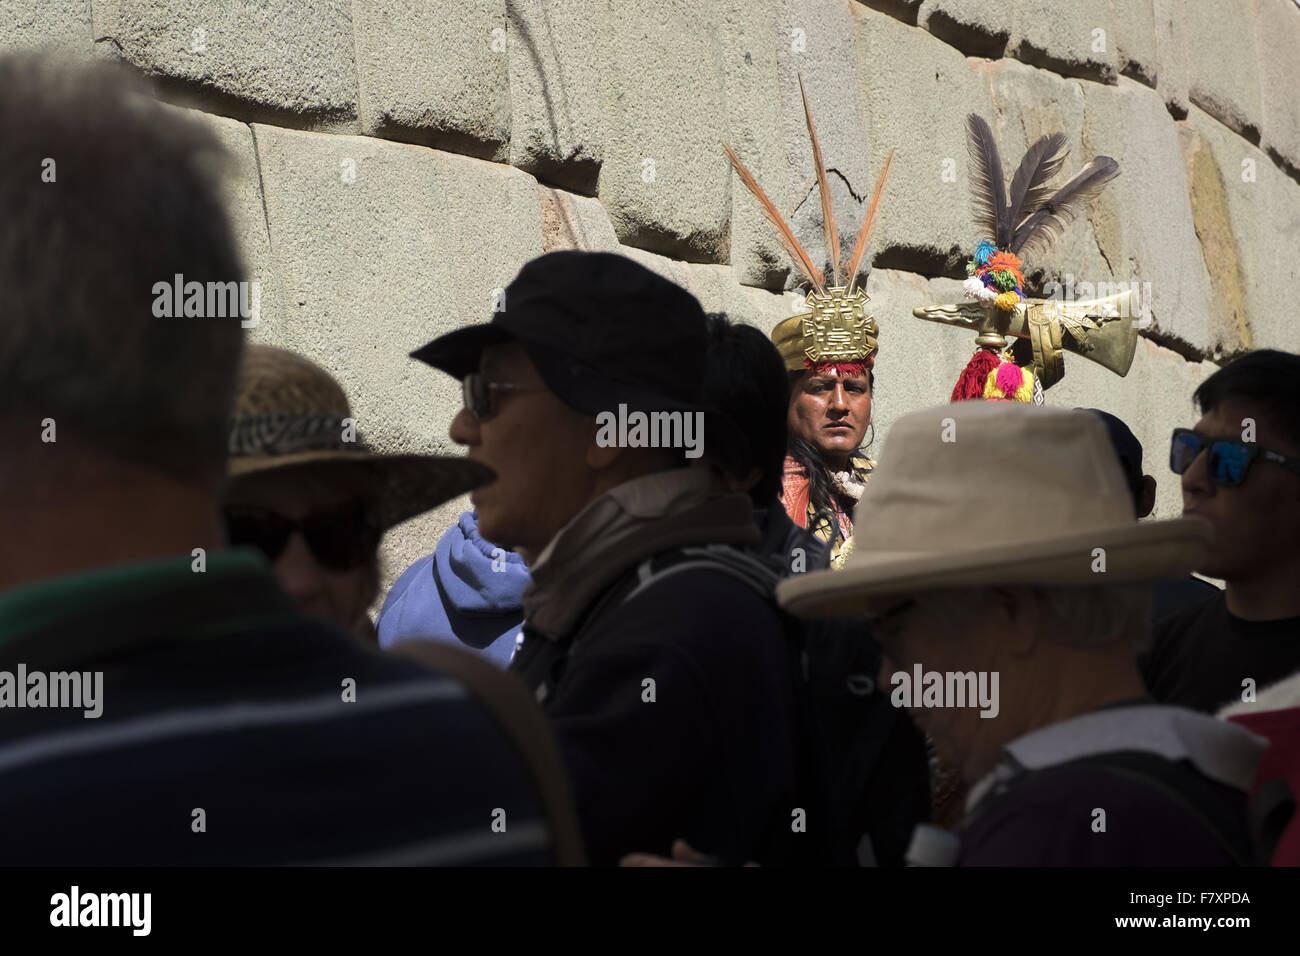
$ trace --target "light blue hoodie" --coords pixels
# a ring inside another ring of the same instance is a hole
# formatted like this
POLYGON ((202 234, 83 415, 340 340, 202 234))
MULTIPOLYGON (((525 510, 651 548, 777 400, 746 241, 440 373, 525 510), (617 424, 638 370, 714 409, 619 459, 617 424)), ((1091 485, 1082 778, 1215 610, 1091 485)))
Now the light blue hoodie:
POLYGON ((418 560, 401 575, 390 590, 376 624, 381 648, 406 639, 438 640, 459 643, 504 669, 510 661, 523 616, 520 598, 529 581, 529 572, 520 556, 491 544, 478 534, 475 512, 466 512, 439 540, 434 552, 418 560))

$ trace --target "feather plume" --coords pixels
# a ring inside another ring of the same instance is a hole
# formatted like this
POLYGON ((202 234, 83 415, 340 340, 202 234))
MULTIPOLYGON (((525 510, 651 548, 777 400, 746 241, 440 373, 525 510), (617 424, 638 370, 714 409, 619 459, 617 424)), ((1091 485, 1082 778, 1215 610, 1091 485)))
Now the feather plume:
POLYGON ((1042 137, 1033 144, 1022 159, 1012 179, 1007 220, 1013 230, 1028 216, 1035 212, 1052 193, 1052 188, 1047 184, 1059 171, 1067 155, 1065 133, 1058 133, 1042 137))
POLYGON ((833 286, 839 286, 840 253, 838 232, 834 220, 828 181, 823 157, 802 79, 801 74, 798 79, 809 134, 811 142, 820 198, 827 253, 832 270, 833 286))
POLYGON ((968 150, 975 167, 973 178, 973 199, 976 225, 1001 248, 1006 248, 1011 238, 1011 224, 1008 219, 1005 181, 1001 156, 988 123, 977 114, 972 113, 966 118, 969 137, 968 150))
POLYGON ((886 158, 867 208, 846 272, 849 284, 848 295, 853 293, 859 266, 865 252, 869 235, 876 216, 884 185, 895 151, 891 149, 886 158))
POLYGON ((1027 217, 1017 227, 1009 245, 1010 251, 1025 259, 1041 254, 1059 234, 1085 202, 1097 194, 1101 188, 1119 173, 1118 163, 1110 157, 1101 156, 1093 159, 1042 203, 1040 208, 1027 217))
POLYGON ((751 172, 746 168, 729 144, 723 143, 723 148, 741 181, 757 199, 764 213, 777 230, 781 241, 795 266, 812 285, 815 291, 820 294, 825 294, 824 275, 812 262, 811 258, 799 243, 790 227, 785 221, 774 204, 757 183, 751 172))

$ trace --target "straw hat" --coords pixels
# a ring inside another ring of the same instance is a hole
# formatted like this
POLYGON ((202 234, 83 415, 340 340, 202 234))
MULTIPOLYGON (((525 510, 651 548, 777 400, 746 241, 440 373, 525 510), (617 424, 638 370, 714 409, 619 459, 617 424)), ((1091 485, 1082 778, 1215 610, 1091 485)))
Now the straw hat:
POLYGON ((865 612, 884 604, 883 598, 934 589, 1004 585, 1093 585, 1160 580, 1187 574, 1209 550, 1211 525, 1196 517, 1140 523, 1134 520, 1130 494, 1104 424, 1093 412, 1008 403, 964 402, 909 414, 891 428, 883 454, 854 513, 855 549, 842 570, 800 574, 782 581, 776 590, 782 606, 805 617, 829 617, 865 612))
POLYGON ((352 419, 350 404, 340 385, 329 373, 301 355, 274 346, 247 345, 239 371, 228 450, 227 476, 235 478, 301 465, 338 463, 359 464, 374 469, 379 479, 378 517, 384 530, 495 479, 492 470, 467 458, 416 454, 388 454, 374 451, 365 444, 358 430, 345 428, 344 419, 352 419))

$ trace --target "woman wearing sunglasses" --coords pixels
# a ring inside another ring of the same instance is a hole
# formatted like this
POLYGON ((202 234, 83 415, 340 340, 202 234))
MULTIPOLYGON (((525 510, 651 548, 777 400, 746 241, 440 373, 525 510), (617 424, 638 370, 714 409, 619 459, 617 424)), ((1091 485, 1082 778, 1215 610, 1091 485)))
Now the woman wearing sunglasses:
POLYGON ((368 447, 357 430, 345 392, 328 373, 297 353, 262 345, 249 345, 239 375, 230 440, 225 520, 231 546, 257 548, 269 561, 282 588, 306 610, 368 641, 377 639, 367 611, 379 594, 379 545, 386 530, 492 479, 491 470, 465 458, 378 452, 368 447))

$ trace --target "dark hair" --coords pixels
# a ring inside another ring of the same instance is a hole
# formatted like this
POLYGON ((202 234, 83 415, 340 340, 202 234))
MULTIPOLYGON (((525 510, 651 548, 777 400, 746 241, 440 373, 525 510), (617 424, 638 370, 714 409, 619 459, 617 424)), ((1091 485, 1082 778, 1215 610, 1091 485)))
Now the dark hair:
POLYGON ((185 283, 236 282, 245 278, 220 190, 223 149, 211 129, 156 101, 142 82, 117 65, 68 61, 46 54, 21 53, 0 57, 0 192, 0 408, 3 420, 38 435, 42 418, 55 418, 60 436, 186 480, 213 478, 223 471, 229 412, 243 337, 238 314, 229 318, 155 317, 155 283, 171 284, 178 273, 185 283))
POLYGON ((719 434, 719 440, 706 445, 720 449, 709 457, 721 469, 735 478, 744 478, 754 467, 761 471, 761 479, 749 492, 757 508, 771 508, 779 497, 786 447, 786 421, 789 403, 789 390, 783 361, 777 349, 765 334, 755 327, 730 321, 724 313, 711 313, 706 316, 708 341, 703 402, 723 413, 734 435, 719 434))
POLYGON ((1194 400, 1204 415, 1229 400, 1241 400, 1252 404, 1295 449, 1300 450, 1300 355, 1276 350, 1259 350, 1242 355, 1211 375, 1194 391, 1194 400))
POLYGON ((1143 449, 1141 444, 1124 421, 1115 415, 1096 408, 1077 408, 1074 410, 1092 413, 1099 417, 1107 429, 1108 436, 1119 463, 1134 506, 1135 514, 1140 510, 1143 487, 1143 449))

